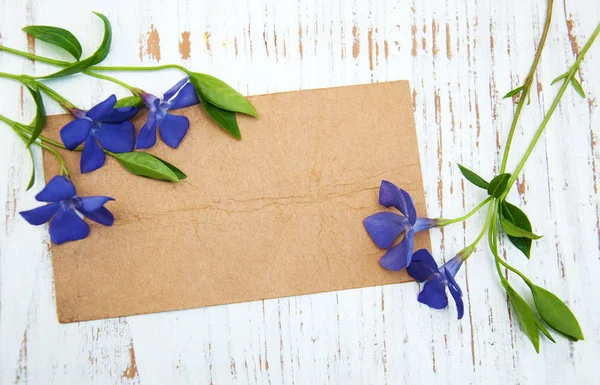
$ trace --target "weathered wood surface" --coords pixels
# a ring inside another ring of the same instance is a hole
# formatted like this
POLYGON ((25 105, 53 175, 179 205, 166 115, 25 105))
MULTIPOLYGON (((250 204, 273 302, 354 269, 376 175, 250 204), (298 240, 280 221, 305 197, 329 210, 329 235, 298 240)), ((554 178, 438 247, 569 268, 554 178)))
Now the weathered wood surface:
MULTIPOLYGON (((596 365, 600 350, 600 230, 600 162, 598 93, 600 85, 600 47, 594 46, 580 69, 587 100, 569 90, 510 198, 528 212, 536 231, 546 236, 536 243, 530 262, 505 243, 506 256, 535 281, 562 296, 578 316, 587 340, 574 344, 560 337, 556 345, 544 340, 539 356, 519 329, 496 277, 485 242, 457 278, 465 291, 466 315, 457 322, 454 308, 435 312, 417 303, 418 284, 406 284, 59 326, 56 319, 51 264, 46 229, 29 227, 16 212, 35 206, 34 194, 24 192, 31 164, 21 142, 4 126, 0 131, 0 384, 165 384, 170 383, 255 384, 364 384, 403 383, 598 384, 596 365)), ((46 55, 56 54, 52 48, 27 39, 19 29, 26 24, 56 24, 69 28, 81 38, 86 53, 92 52, 101 37, 101 25, 90 10, 103 12, 113 21, 114 43, 107 64, 181 63, 227 80, 244 93, 253 94, 401 79, 411 79, 429 216, 458 217, 484 197, 484 193, 464 183, 455 165, 458 161, 490 178, 496 170, 514 107, 501 96, 524 80, 542 29, 545 12, 544 1, 343 1, 339 0, 232 2, 199 1, 109 0, 95 2, 35 0, 0 0, 0 43, 46 55)), ((593 0, 556 0, 552 27, 532 96, 517 132, 514 154, 519 157, 557 90, 549 81, 566 70, 600 19, 600 4, 593 0)), ((52 83, 68 97, 85 108, 114 92, 125 96, 126 92, 112 84, 81 76, 52 83)), ((432 232, 433 253, 438 260, 451 256, 476 236, 484 220, 482 212, 467 224, 432 232)), ((20 85, 0 78, 0 113, 28 122, 34 109, 20 85)), ((123 74, 124 78, 155 93, 166 89, 179 75, 172 72, 158 74, 123 74)), ((50 67, 0 53, 0 68, 5 72, 46 74, 50 67)), ((60 113, 59 107, 49 102, 49 113, 60 113)), ((33 190, 42 188, 39 177, 33 190)))

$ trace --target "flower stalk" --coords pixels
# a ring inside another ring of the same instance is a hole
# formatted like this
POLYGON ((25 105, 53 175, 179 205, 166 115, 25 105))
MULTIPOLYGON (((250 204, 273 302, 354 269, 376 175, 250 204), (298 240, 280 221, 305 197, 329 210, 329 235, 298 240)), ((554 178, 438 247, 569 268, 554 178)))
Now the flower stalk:
POLYGON ((525 100, 529 99, 530 91, 534 78, 548 34, 551 24, 553 0, 548 0, 546 18, 541 38, 531 67, 528 74, 525 79, 525 81, 515 112, 511 125, 505 147, 499 174, 501 174, 505 172, 513 138, 521 112, 525 104, 525 100))
POLYGON ((485 190, 489 196, 468 213, 455 219, 418 219, 431 226, 414 225, 410 220, 411 209, 405 210, 410 198, 404 190, 398 189, 391 192, 384 189, 387 181, 383 181, 380 190, 380 205, 397 208, 404 217, 388 212, 374 214, 364 220, 365 228, 379 248, 386 248, 394 244, 394 238, 406 230, 405 238, 397 245, 388 250, 381 260, 404 243, 406 238, 412 239, 414 229, 422 230, 466 221, 487 205, 486 220, 481 231, 474 241, 465 247, 440 268, 427 250, 416 250, 412 257, 404 256, 403 264, 379 263, 391 270, 406 266, 409 275, 424 284, 417 300, 435 309, 447 308, 448 304, 445 289, 449 289, 455 301, 460 320, 463 313, 463 305, 460 288, 454 278, 462 263, 469 258, 486 234, 489 246, 501 285, 505 289, 513 310, 523 330, 539 353, 539 332, 555 343, 553 336, 546 327, 547 325, 574 341, 583 339, 583 334, 576 318, 563 301, 549 291, 534 284, 527 276, 499 256, 499 233, 501 229, 518 249, 529 258, 532 241, 541 237, 532 232, 532 226, 526 214, 519 208, 506 201, 506 197, 530 156, 568 87, 572 84, 579 95, 586 95, 579 82, 574 78, 584 57, 600 32, 600 24, 594 31, 569 70, 554 81, 563 80, 561 87, 541 122, 524 154, 511 175, 505 172, 517 124, 529 94, 547 37, 551 21, 553 0, 549 0, 545 26, 533 62, 522 86, 508 93, 506 97, 520 95, 512 121, 501 162, 500 173, 489 182, 467 168, 459 165, 462 174, 473 185, 485 190), (531 291, 535 309, 512 287, 508 278, 508 270, 522 279, 531 291))

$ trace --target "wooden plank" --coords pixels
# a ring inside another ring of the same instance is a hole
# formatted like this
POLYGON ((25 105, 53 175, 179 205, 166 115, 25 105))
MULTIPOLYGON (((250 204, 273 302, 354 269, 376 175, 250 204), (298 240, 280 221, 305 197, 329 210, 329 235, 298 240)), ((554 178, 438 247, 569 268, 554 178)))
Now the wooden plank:
MULTIPOLYGON (((546 236, 536 244, 529 262, 507 244, 501 244, 509 260, 533 279, 564 298, 579 317, 587 339, 574 345, 559 337, 557 345, 543 342, 538 356, 516 324, 497 281, 484 243, 457 278, 465 290, 466 314, 462 321, 455 321, 455 310, 434 311, 416 302, 417 283, 119 319, 58 326, 55 313, 48 239, 44 228, 31 228, 16 213, 36 205, 32 193, 24 193, 30 165, 21 142, 5 127, 0 132, 0 383, 123 383, 230 383, 249 384, 334 383, 575 383, 595 383, 594 359, 600 354, 600 299, 590 294, 600 289, 600 233, 598 228, 600 213, 600 148, 598 144, 598 46, 594 47, 579 71, 589 98, 583 100, 570 89, 509 198, 528 212, 536 231, 546 236)), ((455 162, 460 162, 490 178, 498 167, 513 109, 512 102, 500 99, 506 92, 523 81, 539 39, 545 11, 543 2, 531 0, 488 3, 475 0, 419 2, 415 0, 379 2, 330 0, 238 2, 180 1, 176 3, 136 0, 127 2, 107 0, 98 9, 112 19, 115 39, 108 64, 180 63, 225 79, 246 94, 251 94, 401 79, 411 79, 429 216, 456 217, 469 210, 484 194, 463 183, 455 162)), ((600 5, 594 0, 556 1, 553 24, 530 104, 524 112, 509 165, 514 166, 555 93, 549 81, 566 70, 600 18, 600 5)), ((54 54, 53 48, 29 41, 19 29, 26 24, 60 24, 78 34, 87 54, 99 43, 101 27, 85 2, 63 0, 60 7, 48 0, 0 0, 0 31, 0 43, 46 55, 54 54)), ((433 252, 437 259, 448 258, 476 236, 484 220, 482 213, 463 225, 432 232, 433 252)), ((87 108, 113 91, 126 96, 125 90, 101 81, 80 77, 52 82, 64 94, 87 108)), ((34 110, 16 83, 1 79, 0 113, 28 122, 34 110)), ((156 93, 167 88, 179 75, 168 71, 158 76, 123 74, 123 79, 156 93)), ((47 73, 51 68, 0 53, 0 69, 10 72, 47 73)), ((51 114, 60 112, 57 106, 48 103, 51 114)), ((39 177, 34 191, 43 186, 39 177)))

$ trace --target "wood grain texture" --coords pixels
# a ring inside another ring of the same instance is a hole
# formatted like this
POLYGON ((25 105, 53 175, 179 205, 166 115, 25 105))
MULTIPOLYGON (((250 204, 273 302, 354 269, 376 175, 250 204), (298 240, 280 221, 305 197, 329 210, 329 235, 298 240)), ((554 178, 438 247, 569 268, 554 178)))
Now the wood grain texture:
MULTIPOLYGON (((557 345, 544 341, 538 356, 519 329, 496 277, 484 242, 457 279, 465 290, 466 314, 462 321, 455 321, 455 310, 434 311, 417 303, 418 284, 407 284, 59 326, 56 320, 49 241, 45 228, 32 228, 18 217, 18 211, 35 206, 34 194, 25 192, 30 163, 20 141, 7 128, 0 129, 0 384, 163 384, 167 383, 246 384, 520 383, 529 384, 566 383, 597 384, 596 357, 600 356, 600 282, 596 277, 600 270, 600 162, 598 93, 600 52, 597 45, 591 49, 579 73, 588 96, 586 101, 569 90, 509 198, 529 214, 536 232, 546 236, 535 244, 530 262, 504 241, 505 256, 535 281, 563 297, 579 317, 587 340, 574 344, 559 337, 557 345)), ((514 105, 501 97, 524 79, 541 32, 545 11, 544 2, 529 0, 499 2, 469 1, 347 1, 337 0, 232 2, 143 0, 78 2, 73 0, 0 0, 0 43, 46 55, 67 56, 39 42, 29 41, 19 28, 27 24, 58 24, 73 31, 81 40, 86 54, 92 52, 100 40, 101 26, 90 10, 104 12, 113 22, 115 40, 107 64, 142 64, 178 62, 227 80, 246 95, 401 79, 411 80, 429 216, 458 217, 484 196, 482 192, 465 184, 455 164, 459 162, 489 178, 497 170, 514 105)), ((534 93, 517 130, 513 154, 521 154, 555 93, 549 81, 566 70, 600 18, 600 5, 594 0, 557 0, 547 47, 542 59, 534 93)), ((74 79, 52 81, 55 87, 85 108, 113 93, 127 94, 116 86, 80 76, 74 79)), ((431 232, 435 258, 448 258, 476 236, 483 222, 483 213, 464 225, 431 232)), ((17 84, 0 79, 0 111, 10 117, 28 122, 33 113, 32 102, 17 84)), ((123 79, 156 93, 167 88, 179 75, 166 71, 159 75, 123 74, 123 79)), ((48 73, 50 67, 0 53, 0 68, 6 72, 48 73)), ((48 102, 50 113, 60 113, 59 107, 48 102)), ((41 177, 33 190, 42 188, 41 177)))

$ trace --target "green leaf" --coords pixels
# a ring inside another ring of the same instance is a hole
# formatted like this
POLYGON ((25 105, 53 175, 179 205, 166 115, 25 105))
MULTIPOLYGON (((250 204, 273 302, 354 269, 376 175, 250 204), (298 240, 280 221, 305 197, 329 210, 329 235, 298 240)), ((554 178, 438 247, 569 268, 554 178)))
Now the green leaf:
POLYGON ((224 129, 233 136, 238 139, 241 139, 241 134, 237 122, 236 117, 234 112, 228 111, 215 106, 208 102, 204 98, 201 93, 197 93, 201 101, 201 104, 212 119, 220 125, 224 129))
POLYGON ((489 184, 487 190, 488 194, 498 199, 505 191, 507 187, 508 181, 510 178, 511 174, 505 173, 506 174, 501 174, 493 178, 489 184))
POLYGON ((527 238, 536 240, 542 238, 542 236, 537 235, 514 224, 507 220, 505 216, 501 214, 501 223, 503 228, 506 233, 510 236, 521 238, 527 238))
POLYGON ((514 310, 520 322, 521 327, 534 346, 537 353, 539 353, 539 333, 535 315, 524 299, 507 283, 502 282, 506 290, 514 310))
POLYGON ((554 343, 556 343, 555 339, 553 337, 545 326, 543 322, 536 316, 535 317, 535 321, 538 328, 544 335, 554 343))
POLYGON ((21 139, 25 145, 30 157, 31 161, 31 174, 26 190, 27 191, 31 189, 35 182, 35 162, 33 152, 31 147, 26 136, 22 133, 16 130, 22 130, 27 128, 19 123, 17 123, 13 129, 21 139))
POLYGON ((33 128, 31 136, 27 146, 31 146, 39 136, 43 129, 45 124, 46 116, 45 108, 40 90, 39 90, 36 85, 34 89, 28 86, 27 87, 33 98, 35 102, 36 106, 36 115, 34 119, 31 124, 33 128))
POLYGON ((487 190, 490 184, 478 175, 460 164, 458 164, 458 166, 461 172, 466 179, 470 182, 476 186, 481 188, 487 190))
POLYGON ((198 73, 191 73, 190 81, 194 86, 197 92, 203 96, 208 102, 219 108, 224 110, 243 113, 254 117, 258 117, 256 110, 248 100, 237 91, 221 80, 206 74, 198 73))
POLYGON ((571 80, 571 82, 576 91, 582 98, 586 98, 586 95, 579 81, 574 77, 571 80))
POLYGON ((565 78, 569 75, 569 72, 567 72, 563 74, 554 79, 551 83, 551 85, 553 85, 559 81, 565 78))
POLYGON ((153 179, 162 180, 173 182, 179 182, 177 175, 170 167, 166 165, 164 161, 153 155, 142 152, 129 152, 125 153, 108 153, 118 160, 121 165, 127 170, 133 174, 153 179))
MULTIPOLYGON (((586 98, 586 95, 579 81, 573 76, 571 79, 571 83, 575 90, 582 98, 586 98)), ((552 81, 551 85, 553 85, 557 82, 568 77, 570 71, 567 71, 567 72, 559 76, 552 81)))
POLYGON ((29 153, 31 161, 32 166, 30 179, 26 188, 26 191, 30 190, 33 186, 35 182, 35 174, 36 176, 35 169, 35 163, 33 154, 32 150, 30 146, 28 146, 27 149, 29 153))
POLYGON ((133 106, 134 107, 140 107, 144 104, 143 103, 142 99, 138 96, 131 96, 123 98, 122 98, 118 100, 114 107, 114 108, 125 107, 133 106))
MULTIPOLYGON (((502 214, 505 218, 507 220, 518 227, 531 232, 532 228, 531 224, 526 214, 519 208, 505 201, 502 204, 502 214)), ((530 254, 532 242, 533 241, 529 238, 509 236, 510 241, 528 258, 530 258, 530 254)))
POLYGON ((160 161, 172 171, 176 175, 179 180, 187 178, 187 175, 182 171, 178 168, 172 164, 154 155, 150 154, 152 156, 160 161))
POLYGON ((78 61, 80 60, 82 53, 82 48, 80 43, 76 37, 69 31, 65 29, 51 26, 41 26, 36 25, 23 28, 23 31, 37 39, 57 46, 63 49, 69 53, 78 61))
POLYGON ((575 316, 562 300, 548 290, 532 284, 530 287, 534 299, 535 305, 540 315, 544 321, 554 329, 567 336, 577 340, 583 340, 584 338, 581 328, 575 316))
POLYGON ((42 78, 55 78, 69 76, 83 71, 86 69, 103 61, 109 53, 112 39, 112 29, 109 20, 102 14, 94 12, 99 18, 101 18, 104 24, 104 37, 97 51, 91 56, 86 59, 76 62, 55 73, 48 75, 42 78))
POLYGON ((519 87, 518 87, 508 92, 503 98, 503 99, 510 98, 516 95, 522 91, 523 91, 525 87, 524 85, 519 87))

